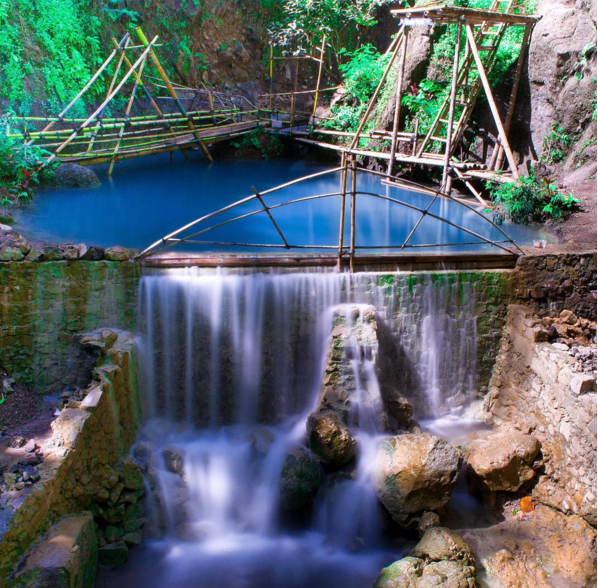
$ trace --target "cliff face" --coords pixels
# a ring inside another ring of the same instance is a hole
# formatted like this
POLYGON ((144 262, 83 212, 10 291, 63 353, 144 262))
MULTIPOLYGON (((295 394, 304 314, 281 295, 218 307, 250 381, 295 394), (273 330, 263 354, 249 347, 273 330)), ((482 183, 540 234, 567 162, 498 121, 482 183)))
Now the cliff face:
POLYGON ((531 107, 529 130, 532 153, 542 154, 542 139, 550 134, 552 124, 558 124, 569 135, 578 137, 586 130, 596 109, 596 0, 539 0, 537 12, 542 18, 536 26, 530 43, 528 72, 531 107))

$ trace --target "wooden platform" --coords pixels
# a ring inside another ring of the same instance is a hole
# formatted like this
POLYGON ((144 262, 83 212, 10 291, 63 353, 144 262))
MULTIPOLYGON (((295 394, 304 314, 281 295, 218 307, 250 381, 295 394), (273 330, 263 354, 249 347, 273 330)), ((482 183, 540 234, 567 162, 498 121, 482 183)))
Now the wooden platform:
MULTIPOLYGON (((510 270, 516 266, 518 256, 493 252, 485 253, 462 253, 432 254, 360 255, 354 259, 354 272, 381 271, 455 271, 510 270)), ((290 269, 313 268, 333 268, 338 266, 338 259, 336 255, 290 255, 286 254, 276 255, 195 255, 165 254, 142 259, 142 266, 148 268, 181 268, 188 267, 211 268, 286 268, 290 269)))

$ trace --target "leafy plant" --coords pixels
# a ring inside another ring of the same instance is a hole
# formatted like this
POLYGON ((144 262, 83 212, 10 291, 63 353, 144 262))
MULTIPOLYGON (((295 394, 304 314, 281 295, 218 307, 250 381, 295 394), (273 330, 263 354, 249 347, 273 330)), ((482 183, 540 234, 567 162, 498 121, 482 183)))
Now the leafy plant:
POLYGON ((539 222, 549 220, 561 221, 570 213, 576 209, 579 200, 571 195, 559 192, 556 185, 548 179, 536 177, 532 170, 528 177, 520 178, 517 182, 497 184, 490 183, 486 184, 493 201, 497 206, 494 212, 494 221, 500 224, 505 220, 509 220, 517 224, 527 225, 531 222, 539 222))
POLYGON ((120 21, 133 23, 137 23, 139 19, 139 12, 128 8, 126 0, 108 0, 107 4, 103 7, 103 11, 113 22, 120 21))
POLYGON ((383 74, 384 69, 390 56, 382 56, 373 45, 367 44, 352 52, 342 49, 338 54, 348 56, 349 61, 343 64, 339 67, 343 77, 344 86, 347 94, 356 99, 361 105, 369 100, 378 84, 383 74))
POLYGON ((297 54, 309 52, 320 44, 324 34, 333 49, 332 54, 337 56, 343 47, 357 47, 356 41, 361 29, 373 26, 377 22, 375 18, 377 8, 390 2, 390 0, 285 0, 283 6, 283 17, 282 21, 271 23, 270 32, 275 45, 297 54))
POLYGON ((56 165, 47 166, 40 171, 39 166, 50 153, 33 144, 29 145, 21 135, 11 134, 11 128, 14 128, 14 112, 8 112, 0 118, 0 187, 4 189, 0 194, 0 204, 4 206, 18 204, 22 202, 27 202, 31 199, 34 186, 38 184, 42 177, 52 175, 56 165))
POLYGON ((550 164, 558 163, 564 159, 572 140, 558 124, 554 123, 549 135, 543 139, 543 145, 544 151, 540 158, 544 162, 550 164))
POLYGON ((252 149, 258 151, 263 159, 275 158, 281 156, 284 150, 284 145, 281 139, 276 135, 272 135, 266 132, 261 128, 259 128, 245 135, 240 141, 232 141, 231 144, 235 149, 252 149))

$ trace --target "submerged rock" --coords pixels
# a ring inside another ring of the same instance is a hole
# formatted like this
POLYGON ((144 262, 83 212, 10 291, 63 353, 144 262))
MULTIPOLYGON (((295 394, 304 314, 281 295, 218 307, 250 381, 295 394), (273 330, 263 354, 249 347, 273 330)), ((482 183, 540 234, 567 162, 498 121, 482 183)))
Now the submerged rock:
POLYGON ((299 510, 309 505, 312 501, 321 483, 321 473, 320 466, 308 450, 302 447, 297 447, 287 455, 282 468, 280 478, 280 504, 283 509, 290 512, 299 510))
POLYGON ((475 588, 476 584, 475 575, 475 559, 467 543, 460 537, 445 527, 434 527, 428 529, 409 557, 404 558, 383 569, 379 576, 374 584, 374 588, 475 588))
POLYGON ((502 432, 490 436, 485 439, 471 442, 466 449, 466 471, 468 479, 481 491, 499 491, 516 492, 527 482, 533 479, 536 473, 532 466, 540 451, 540 442, 532 436, 516 432, 502 432))
POLYGON ((98 563, 105 566, 114 567, 126 564, 128 560, 128 548, 125 542, 121 540, 107 545, 98 550, 98 563))
POLYGON ((356 441, 355 440, 337 412, 330 410, 310 415, 307 425, 309 443, 312 451, 322 463, 332 467, 340 467, 350 462, 355 456, 356 441))
POLYGON ((411 526, 427 511, 437 511, 445 507, 458 478, 462 459, 461 453, 445 441, 437 437, 426 434, 405 434, 384 439, 378 447, 376 470, 374 476, 374 486, 379 499, 391 515, 394 521, 404 526, 411 526))

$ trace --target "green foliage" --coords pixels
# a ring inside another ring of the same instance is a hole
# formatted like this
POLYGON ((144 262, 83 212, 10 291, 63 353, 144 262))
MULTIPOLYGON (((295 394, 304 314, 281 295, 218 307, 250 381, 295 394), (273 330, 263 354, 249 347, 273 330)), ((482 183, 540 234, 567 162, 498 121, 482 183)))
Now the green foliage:
POLYGON ((118 21, 123 22, 129 22, 134 24, 138 22, 140 17, 139 12, 129 9, 126 2, 122 0, 108 0, 107 4, 102 9, 111 21, 116 22, 118 21))
POLYGON ((100 40, 98 32, 100 21, 91 8, 92 0, 0 0, 0 82, 0 97, 8 100, 20 113, 27 114, 30 110, 34 99, 39 97, 36 88, 43 88, 50 109, 55 111, 72 98, 74 88, 79 88, 91 76, 91 72, 101 61, 100 40))
POLYGON ((373 94, 382 76, 390 56, 382 56, 373 45, 368 44, 359 48, 352 53, 344 49, 339 52, 339 55, 346 55, 350 60, 339 67, 342 74, 344 86, 347 94, 351 97, 357 100, 359 104, 366 103, 373 94))
POLYGON ((308 52, 320 44, 324 33, 333 48, 333 53, 338 54, 342 47, 356 47, 356 40, 361 29, 372 26, 376 24, 375 16, 377 8, 390 2, 390 0, 284 0, 283 9, 283 17, 281 21, 272 23, 270 30, 275 45, 286 48, 298 54, 308 52))
POLYGON ((279 136, 268 133, 261 128, 259 128, 243 136, 241 140, 237 141, 231 141, 231 145, 235 148, 241 150, 254 150, 258 151, 263 159, 267 159, 279 157, 284 153, 284 145, 279 136))
POLYGON ((432 80, 425 79, 417 86, 413 86, 403 97, 402 104, 406 106, 413 118, 420 120, 420 132, 425 132, 429 129, 449 90, 448 86, 432 80))
POLYGON ((560 221, 576 208, 579 201, 571 195, 560 193, 553 182, 544 178, 537 178, 532 169, 529 176, 520 179, 515 183, 487 184, 493 201, 497 206, 494 212, 494 219, 499 225, 506 219, 518 224, 526 224, 550 220, 560 221))
POLYGON ((572 140, 557 123, 553 123, 550 134, 543 139, 543 153, 540 158, 543 162, 550 164, 554 164, 563 160, 571 144, 572 140))
MULTIPOLYGON (((434 41, 428 74, 429 78, 422 81, 418 87, 412 87, 403 99, 403 104, 407 107, 410 119, 418 118, 420 122, 419 132, 424 133, 428 131, 450 89, 455 47, 457 40, 457 24, 451 24, 438 28, 440 34, 434 41)), ((489 78, 491 85, 496 86, 503 79, 505 75, 518 58, 523 38, 523 27, 508 27, 500 43, 489 78)), ((488 8, 491 4, 490 0, 456 0, 455 5, 483 9, 488 8)), ((462 29, 460 59, 461 65, 465 58, 466 34, 462 29)), ((526 13, 531 14, 535 9, 536 0, 528 0, 523 3, 526 13)), ((460 114, 461 109, 457 107, 456 116, 460 114)))
POLYGON ((37 168, 50 153, 35 145, 27 145, 20 135, 11 134, 15 124, 14 113, 10 112, 0 117, 0 186, 4 189, 0 196, 0 205, 5 206, 27 202, 31 199, 33 187, 38 184, 42 176, 52 176, 55 166, 47 166, 40 172, 37 168))

